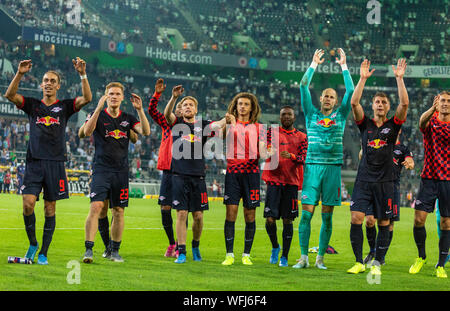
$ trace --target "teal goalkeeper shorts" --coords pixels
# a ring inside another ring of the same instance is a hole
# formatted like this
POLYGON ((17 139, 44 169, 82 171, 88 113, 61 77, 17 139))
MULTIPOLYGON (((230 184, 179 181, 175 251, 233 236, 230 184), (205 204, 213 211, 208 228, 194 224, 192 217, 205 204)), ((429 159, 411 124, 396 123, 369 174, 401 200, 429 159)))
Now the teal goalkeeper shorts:
POLYGON ((301 203, 311 205, 317 206, 321 198, 322 205, 335 206, 341 206, 341 165, 337 165, 309 164, 305 164, 303 184, 301 203))

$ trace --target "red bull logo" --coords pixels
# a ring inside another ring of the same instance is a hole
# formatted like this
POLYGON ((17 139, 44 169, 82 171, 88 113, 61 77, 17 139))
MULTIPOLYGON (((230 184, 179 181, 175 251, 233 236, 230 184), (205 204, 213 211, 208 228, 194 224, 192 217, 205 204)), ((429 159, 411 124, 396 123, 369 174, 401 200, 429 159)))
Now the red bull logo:
POLYGON ((116 139, 127 138, 127 133, 116 129, 117 130, 111 131, 106 131, 106 133, 105 137, 111 137, 116 139))
POLYGON ((42 124, 46 126, 49 126, 55 124, 60 126, 59 117, 55 118, 48 116, 40 118, 38 116, 37 119, 36 124, 42 124))
POLYGON ((201 137, 196 136, 193 134, 188 134, 190 135, 185 135, 181 136, 181 140, 187 141, 192 143, 197 142, 202 142, 201 137))
POLYGON ((388 144, 387 141, 379 139, 376 139, 372 141, 368 141, 368 146, 374 148, 374 149, 378 149, 383 147, 387 145, 388 144))
POLYGON ((327 128, 333 125, 336 125, 336 122, 335 121, 328 118, 324 118, 326 119, 323 119, 317 122, 317 124, 327 128))

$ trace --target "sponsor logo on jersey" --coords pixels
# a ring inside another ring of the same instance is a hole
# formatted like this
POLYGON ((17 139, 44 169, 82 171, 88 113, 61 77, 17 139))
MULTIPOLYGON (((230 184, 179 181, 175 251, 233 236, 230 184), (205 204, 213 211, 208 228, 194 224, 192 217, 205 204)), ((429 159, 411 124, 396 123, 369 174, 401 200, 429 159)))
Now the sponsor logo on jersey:
POLYGON ((176 200, 174 200, 173 202, 173 206, 174 204, 175 206, 179 204, 180 202, 176 200))
POLYGON ((51 111, 57 113, 63 110, 61 107, 56 107, 52 109, 51 110, 51 111))
POLYGON ((385 128, 380 132, 383 134, 388 134, 389 133, 391 129, 389 128, 385 128))
POLYGON ((183 135, 181 138, 182 140, 187 141, 192 143, 197 142, 202 142, 201 137, 197 136, 193 134, 188 134, 190 135, 183 135))
POLYGON ((375 149, 378 149, 383 147, 387 145, 388 144, 387 141, 379 139, 374 139, 376 140, 368 141, 367 146, 371 147, 375 149))
POLYGON ((402 151, 400 150, 394 150, 394 153, 398 155, 402 154, 402 151))
POLYGON ((127 121, 123 121, 120 123, 120 127, 121 126, 125 127, 129 125, 129 122, 127 121))
POLYGON ((202 131, 202 128, 200 127, 195 127, 194 130, 194 132, 198 132, 197 133, 202 131))
POLYGON ((336 125, 336 122, 335 121, 328 118, 324 118, 326 119, 323 119, 317 122, 317 124, 327 128, 333 125, 336 125))
POLYGON ((46 116, 41 118, 37 117, 36 124, 42 124, 48 127, 49 126, 56 124, 54 125, 60 125, 59 117, 55 118, 54 118, 50 116, 46 116))
POLYGON ((113 131, 110 131, 106 130, 106 134, 105 137, 111 137, 116 139, 127 138, 128 138, 127 133, 117 129, 113 131))

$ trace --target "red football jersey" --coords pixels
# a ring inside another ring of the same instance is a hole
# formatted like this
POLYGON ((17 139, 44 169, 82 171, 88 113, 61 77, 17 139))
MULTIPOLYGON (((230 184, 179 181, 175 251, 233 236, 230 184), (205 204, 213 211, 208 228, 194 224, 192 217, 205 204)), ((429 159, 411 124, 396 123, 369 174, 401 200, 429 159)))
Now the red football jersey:
POLYGON ((259 151, 259 142, 264 141, 266 136, 261 124, 257 123, 244 122, 237 120, 236 125, 227 128, 226 142, 227 173, 259 173, 259 168, 258 164, 260 156, 259 151))
MULTIPOLYGON (((307 135, 296 129, 287 131, 280 127, 278 135, 272 132, 272 127, 268 132, 269 145, 279 151, 272 160, 273 161, 279 161, 278 167, 272 170, 264 168, 262 178, 267 184, 296 185, 301 189, 303 180, 303 165, 305 162, 307 151, 307 135), (280 154, 283 151, 288 151, 292 157, 288 158, 281 157, 280 154)), ((265 166, 269 167, 268 164, 271 160, 270 158, 266 160, 265 166)))
POLYGON ((162 131, 162 136, 159 150, 157 166, 157 170, 171 170, 172 152, 172 145, 173 141, 172 134, 172 126, 169 125, 164 115, 157 110, 157 106, 161 93, 157 93, 155 92, 151 98, 148 110, 150 115, 155 122, 161 127, 162 131))
POLYGON ((439 180, 450 180, 450 122, 445 122, 438 120, 439 112, 435 112, 428 125, 424 130, 421 130, 423 134, 424 150, 424 165, 421 177, 424 178, 439 180))

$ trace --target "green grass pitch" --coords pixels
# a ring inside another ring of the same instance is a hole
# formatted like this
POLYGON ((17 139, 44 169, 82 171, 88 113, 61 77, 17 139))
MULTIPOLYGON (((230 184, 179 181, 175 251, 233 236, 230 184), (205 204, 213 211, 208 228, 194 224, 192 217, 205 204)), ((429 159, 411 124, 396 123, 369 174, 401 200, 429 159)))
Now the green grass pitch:
MULTIPOLYGON (((84 224, 89 208, 89 199, 84 197, 72 197, 57 203, 56 216, 56 230, 48 254, 49 266, 7 264, 7 256, 24 257, 28 244, 23 222, 21 196, 0 194, 0 290, 158 290, 181 291, 203 290, 238 291, 299 291, 392 290, 412 291, 433 290, 450 290, 450 279, 439 279, 432 275, 438 254, 438 243, 435 215, 429 215, 427 223, 427 248, 428 262, 418 275, 410 275, 407 271, 417 255, 412 233, 413 219, 413 209, 401 208, 401 221, 396 224, 393 242, 386 258, 387 264, 382 267, 382 275, 379 284, 369 284, 366 273, 352 276, 345 272, 354 264, 354 257, 349 240, 350 214, 348 207, 335 208, 333 223, 333 233, 330 244, 340 253, 336 255, 326 255, 325 260, 329 270, 324 271, 313 267, 316 254, 309 254, 311 268, 299 270, 292 268, 300 254, 298 242, 298 217, 294 223, 294 235, 289 258, 289 267, 283 268, 269 264, 271 245, 264 226, 263 207, 257 208, 256 233, 252 251, 253 266, 244 266, 240 260, 244 242, 244 228, 243 213, 241 207, 236 225, 235 251, 236 261, 233 266, 226 267, 221 265, 225 255, 224 235, 223 231, 225 208, 222 202, 210 202, 210 210, 204 213, 204 229, 200 245, 203 262, 193 262, 190 247, 192 232, 188 230, 187 263, 181 265, 173 263, 174 258, 165 258, 163 255, 168 244, 161 222, 160 210, 156 200, 132 199, 125 213, 125 228, 120 254, 125 258, 125 263, 113 263, 101 257, 104 247, 99 234, 94 248, 94 263, 89 265, 81 263, 81 259, 84 252, 84 224), (72 259, 80 262, 80 280, 80 284, 68 284, 67 276, 71 269, 66 266, 72 259)), ((321 217, 317 210, 312 222, 310 247, 318 245, 321 217)), ((37 236, 40 245, 44 220, 42 199, 36 204, 37 236)), ((282 223, 278 222, 279 241, 281 242, 282 223)), ((364 253, 368 251, 367 241, 364 242, 364 253)))

